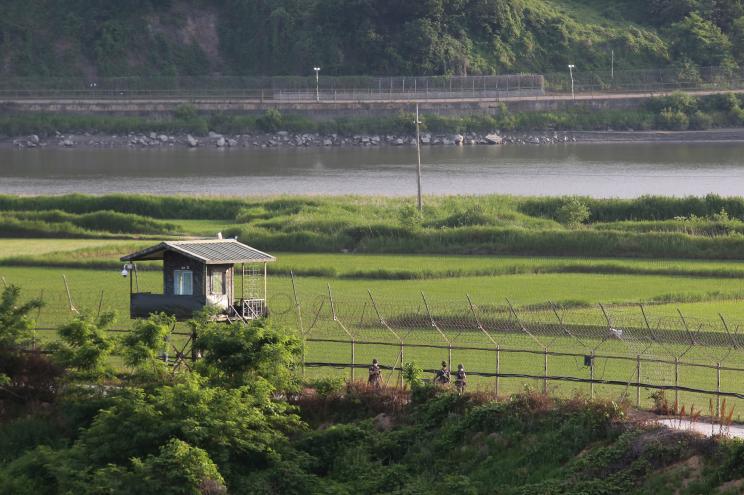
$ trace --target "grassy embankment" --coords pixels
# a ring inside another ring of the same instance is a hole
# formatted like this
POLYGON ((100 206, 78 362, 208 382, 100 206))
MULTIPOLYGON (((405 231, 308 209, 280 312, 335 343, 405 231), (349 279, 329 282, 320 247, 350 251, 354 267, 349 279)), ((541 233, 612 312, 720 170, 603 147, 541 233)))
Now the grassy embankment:
MULTIPOLYGON (((499 130, 507 132, 541 131, 634 130, 700 130, 725 127, 738 127, 744 124, 743 95, 727 94, 695 97, 682 94, 674 94, 667 97, 651 97, 636 109, 600 109, 579 105, 560 111, 510 112, 502 104, 496 114, 477 114, 462 116, 422 115, 422 131, 441 134, 464 133, 487 133, 499 130)), ((274 109, 261 116, 199 113, 187 106, 178 109, 169 117, 129 117, 125 116, 31 113, 9 114, 0 117, 0 134, 15 136, 32 134, 53 135, 55 131, 64 133, 89 132, 108 134, 121 134, 129 132, 180 132, 203 135, 210 131, 236 134, 284 131, 303 133, 339 134, 347 136, 358 134, 413 134, 412 115, 403 112, 395 116, 372 118, 336 118, 318 121, 299 115, 283 115, 274 109)))

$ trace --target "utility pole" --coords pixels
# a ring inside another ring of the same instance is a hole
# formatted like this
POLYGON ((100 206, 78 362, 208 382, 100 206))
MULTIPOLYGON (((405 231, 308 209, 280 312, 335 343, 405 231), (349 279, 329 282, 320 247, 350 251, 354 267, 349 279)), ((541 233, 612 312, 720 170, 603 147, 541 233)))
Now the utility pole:
POLYGON ((417 102, 416 107, 416 116, 415 120, 416 130, 417 158, 417 206, 420 213, 423 207, 422 202, 422 190, 421 167, 421 152, 420 129, 419 110, 419 106, 417 102))

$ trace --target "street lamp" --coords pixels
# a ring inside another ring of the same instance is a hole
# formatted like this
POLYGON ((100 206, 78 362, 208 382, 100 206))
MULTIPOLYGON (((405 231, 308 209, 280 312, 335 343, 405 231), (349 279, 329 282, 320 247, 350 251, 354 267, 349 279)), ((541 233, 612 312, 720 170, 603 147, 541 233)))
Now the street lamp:
POLYGON ((315 74, 316 78, 316 101, 320 102, 319 95, 319 71, 322 69, 319 67, 314 67, 315 74))
POLYGON ((573 64, 569 64, 568 66, 570 73, 571 83, 571 87, 572 99, 575 99, 574 89, 574 85, 573 70, 576 66, 573 64))

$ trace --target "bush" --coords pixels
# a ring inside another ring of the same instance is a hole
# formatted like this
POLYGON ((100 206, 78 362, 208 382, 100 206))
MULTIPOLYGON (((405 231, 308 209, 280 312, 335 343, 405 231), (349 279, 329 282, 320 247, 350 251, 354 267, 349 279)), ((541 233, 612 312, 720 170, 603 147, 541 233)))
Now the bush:
POLYGON ((678 110, 674 110, 670 108, 665 108, 657 115, 657 125, 660 129, 673 130, 686 130, 689 126, 690 121, 687 115, 683 112, 678 110))
POLYGON ((256 120, 256 124, 261 131, 268 132, 276 132, 280 130, 283 122, 282 115, 276 108, 271 108, 266 111, 264 115, 256 120))
POLYGON ((186 121, 190 121, 195 119, 199 116, 196 109, 193 105, 187 104, 180 104, 174 112, 174 117, 179 120, 186 121))
POLYGON ((417 207, 412 204, 407 204, 399 209, 399 220, 402 227, 410 229, 415 229, 420 227, 423 221, 423 214, 417 207))
POLYGON ((697 130, 703 130, 710 129, 713 125, 713 118, 708 114, 704 112, 700 111, 696 111, 690 118, 689 123, 689 128, 697 130))
POLYGON ((582 201, 575 197, 567 199, 556 211, 556 220, 567 227, 575 228, 587 221, 590 216, 590 210, 582 201))
POLYGON ((114 348, 114 344, 106 331, 114 323, 115 313, 105 313, 95 318, 85 314, 78 315, 70 322, 59 328, 58 332, 60 339, 49 347, 54 353, 54 360, 64 367, 76 370, 82 373, 95 376, 108 371, 110 366, 107 360, 114 348))

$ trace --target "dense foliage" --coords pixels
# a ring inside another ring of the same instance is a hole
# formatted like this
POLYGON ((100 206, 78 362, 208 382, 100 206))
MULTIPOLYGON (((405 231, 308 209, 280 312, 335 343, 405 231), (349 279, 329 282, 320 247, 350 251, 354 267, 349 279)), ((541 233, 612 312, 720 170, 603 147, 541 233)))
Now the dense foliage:
MULTIPOLYGON (((80 317, 60 330, 66 350, 63 369, 55 368, 48 357, 35 352, 9 354, 0 361, 0 403, 0 495, 111 494, 175 494, 212 495, 230 493, 295 494, 407 493, 412 494, 466 493, 470 494, 657 493, 660 488, 692 494, 710 493, 741 478, 744 446, 740 441, 706 440, 684 433, 627 423, 625 405, 582 398, 552 399, 530 390, 499 400, 487 392, 471 392, 461 396, 446 388, 423 383, 415 363, 407 364, 406 377, 412 391, 325 379, 308 382, 300 393, 293 370, 299 352, 299 341, 271 321, 227 325, 210 322, 205 312, 190 323, 200 336, 197 343, 204 360, 191 367, 167 368, 164 364, 158 373, 140 373, 155 361, 174 320, 161 314, 139 322, 133 332, 118 340, 103 330, 111 317, 80 317), (124 356, 129 369, 103 375, 101 348, 124 356), (28 373, 30 363, 47 373, 28 373), (12 385, 23 377, 23 388, 12 385), (693 463, 706 469, 687 469, 693 463), (11 365, 25 359, 24 367, 11 365)), ((2 297, 21 309, 12 316, 5 307, 0 325, 0 339, 17 341, 18 327, 27 327, 34 305, 19 306, 17 289, 7 288, 2 297)))
POLYGON ((741 61, 744 38, 744 12, 740 0, 625 0, 610 2, 551 0, 483 0, 395 2, 387 0, 217 0, 212 2, 133 0, 102 2, 34 0, 30 1, 10 0, 4 2, 0 28, 0 53, 4 62, 0 74, 26 76, 122 76, 126 75, 191 76, 217 73, 260 75, 308 75, 313 65, 321 65, 325 74, 451 74, 565 70, 566 63, 581 61, 582 70, 607 69, 613 49, 617 68, 664 66, 670 64, 732 65, 741 61))

